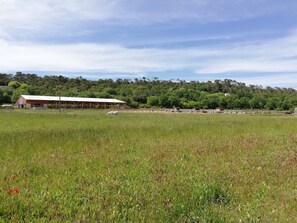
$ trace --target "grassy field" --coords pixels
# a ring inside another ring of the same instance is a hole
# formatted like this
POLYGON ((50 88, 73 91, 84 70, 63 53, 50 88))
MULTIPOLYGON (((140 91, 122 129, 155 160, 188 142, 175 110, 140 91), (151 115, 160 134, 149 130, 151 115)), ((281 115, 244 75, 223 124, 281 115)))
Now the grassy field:
POLYGON ((15 111, 1 110, 0 115, 0 222, 46 222, 50 221, 55 222, 297 222, 297 118, 292 116, 209 115, 177 114, 122 114, 111 117, 102 111, 87 110, 75 111, 64 111, 61 115, 55 111, 15 111))

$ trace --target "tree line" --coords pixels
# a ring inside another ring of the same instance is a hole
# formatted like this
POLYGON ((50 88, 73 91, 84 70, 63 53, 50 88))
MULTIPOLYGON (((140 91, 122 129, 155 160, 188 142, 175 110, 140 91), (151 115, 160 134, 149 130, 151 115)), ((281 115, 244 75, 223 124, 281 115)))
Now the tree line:
POLYGON ((59 95, 73 97, 108 98, 116 98, 125 101, 127 105, 134 108, 143 107, 154 107, 171 108, 175 107, 193 109, 214 109, 218 108, 227 109, 255 109, 278 110, 293 110, 297 105, 297 91, 292 88, 266 87, 255 85, 248 85, 230 79, 201 82, 196 81, 168 80, 160 80, 157 78, 150 79, 146 78, 124 79, 120 79, 114 80, 110 79, 88 80, 82 77, 72 78, 65 77, 61 75, 57 76, 39 76, 35 74, 25 74, 17 71, 16 75, 0 73, 0 104, 15 102, 21 94, 38 95, 59 95))

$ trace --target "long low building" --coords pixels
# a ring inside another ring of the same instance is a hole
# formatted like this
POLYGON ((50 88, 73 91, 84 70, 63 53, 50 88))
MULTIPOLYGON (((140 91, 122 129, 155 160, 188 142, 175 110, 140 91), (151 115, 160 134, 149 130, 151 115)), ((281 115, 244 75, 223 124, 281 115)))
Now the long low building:
POLYGON ((118 106, 126 104, 124 103, 126 102, 119 100, 115 99, 101 98, 91 98, 73 97, 69 97, 49 96, 27 95, 21 95, 17 101, 16 102, 15 107, 18 108, 59 108, 60 106, 64 108, 106 108, 112 106, 118 105, 118 106))

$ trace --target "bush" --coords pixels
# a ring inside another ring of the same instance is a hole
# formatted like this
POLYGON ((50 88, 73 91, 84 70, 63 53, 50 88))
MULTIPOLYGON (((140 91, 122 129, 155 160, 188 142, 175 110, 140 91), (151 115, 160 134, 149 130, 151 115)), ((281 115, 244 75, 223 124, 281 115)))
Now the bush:
POLYGON ((158 106, 159 106, 159 98, 156 96, 151 96, 149 97, 148 98, 147 103, 148 105, 153 107, 158 106))

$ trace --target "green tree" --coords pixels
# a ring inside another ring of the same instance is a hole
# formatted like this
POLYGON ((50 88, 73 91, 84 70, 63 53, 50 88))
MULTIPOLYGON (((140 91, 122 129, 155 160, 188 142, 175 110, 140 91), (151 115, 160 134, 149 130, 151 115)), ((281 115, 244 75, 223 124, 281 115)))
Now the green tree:
POLYGON ((28 89, 21 88, 17 88, 19 89, 16 89, 13 93, 11 100, 12 102, 16 102, 21 95, 25 95, 29 94, 27 90, 28 89))
POLYGON ((159 103, 161 107, 166 108, 170 108, 171 106, 171 104, 167 95, 161 95, 159 99, 159 103))
POLYGON ((20 87, 21 85, 21 83, 17 81, 10 81, 8 84, 8 86, 13 88, 16 89, 20 87))
POLYGON ((211 109, 213 109, 218 108, 220 103, 219 96, 215 94, 210 94, 207 99, 208 103, 207 101, 208 106, 207 107, 211 109))
POLYGON ((170 95, 168 98, 170 103, 170 107, 180 107, 181 106, 180 99, 175 95, 170 95))
POLYGON ((263 109, 265 107, 266 101, 264 98, 257 96, 255 97, 254 97, 251 99, 249 101, 250 108, 255 109, 263 109))
POLYGON ((278 108, 279 108, 279 102, 277 98, 269 98, 266 103, 264 108, 268 110, 274 110, 278 108))
POLYGON ((154 107, 159 106, 159 98, 156 96, 150 96, 149 98, 148 96, 147 103, 148 105, 154 107))

